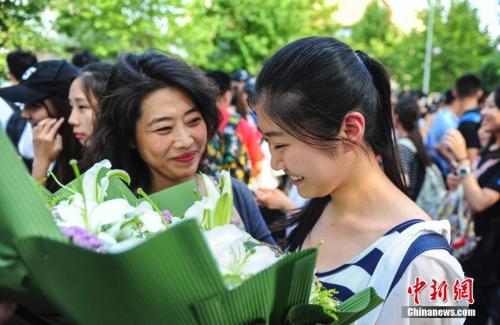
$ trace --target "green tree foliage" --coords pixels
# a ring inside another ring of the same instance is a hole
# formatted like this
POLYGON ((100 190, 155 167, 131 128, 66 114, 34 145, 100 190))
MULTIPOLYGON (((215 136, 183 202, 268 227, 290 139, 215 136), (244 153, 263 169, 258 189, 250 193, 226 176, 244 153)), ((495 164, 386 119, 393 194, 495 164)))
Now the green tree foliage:
POLYGON ((44 26, 42 18, 42 14, 47 4, 47 0, 25 1, 0 0, 0 49, 3 49, 0 53, 0 76, 6 77, 6 69, 5 58, 7 51, 22 48, 38 49, 43 50, 48 48, 44 31, 44 26))
POLYGON ((279 47, 300 36, 311 34, 332 34, 335 26, 331 19, 335 6, 326 5, 324 0, 284 0, 280 1, 254 0, 171 1, 163 0, 103 0, 96 2, 85 1, 68 3, 61 0, 52 7, 59 14, 55 26, 58 32, 65 34, 74 40, 74 47, 90 49, 102 57, 114 57, 119 51, 140 51, 152 48, 179 55, 189 62, 205 68, 220 69, 231 71, 244 67, 255 73, 263 60, 279 47))
POLYGON ((257 0, 243 0, 239 1, 225 0, 214 0, 212 5, 208 10, 208 15, 218 21, 217 27, 213 41, 215 45, 208 68, 221 68, 227 71, 232 71, 242 67, 247 69, 252 73, 256 73, 265 59, 280 47, 297 38, 309 35, 332 35, 337 26, 333 22, 331 17, 335 9, 333 5, 327 5, 326 1, 310 0, 283 0, 279 1, 257 0))
MULTIPOLYGON (((334 35, 340 26, 331 19, 336 9, 330 0, 118 0, 81 1, 51 0, 0 0, 0 72, 5 76, 5 53, 16 48, 38 51, 50 50, 64 57, 70 57, 76 50, 89 49, 102 58, 114 59, 119 52, 126 51, 137 52, 152 48, 179 56, 188 62, 206 69, 222 69, 230 72, 242 67, 253 73, 257 72, 266 58, 278 48, 295 39, 310 35, 334 35), (48 13, 55 17, 53 22, 42 17, 48 13)), ((495 48, 486 31, 480 29, 477 10, 470 5, 469 0, 451 0, 448 7, 443 6, 439 0, 434 0, 435 12, 431 82, 431 90, 443 90, 451 86, 456 78, 466 72, 481 72, 488 84, 496 82, 498 56, 494 55, 495 48)), ((392 23, 390 10, 385 1, 375 0, 366 9, 363 18, 350 29, 350 36, 344 38, 353 48, 362 50, 383 62, 389 70, 394 81, 403 89, 420 89, 422 85, 426 30, 414 30, 405 34, 392 23)), ((420 13, 420 18, 426 26, 428 11, 420 13)))
MULTIPOLYGON (((346 40, 354 49, 361 50, 365 52, 371 56, 376 58, 386 66, 394 77, 397 71, 400 71, 400 59, 397 46, 403 45, 401 40, 404 34, 392 23, 389 9, 384 2, 373 0, 366 8, 363 16, 361 20, 352 26, 350 38, 346 40)), ((400 82, 401 77, 396 80, 400 82)))
POLYGON ((74 44, 70 50, 89 49, 101 57, 108 58, 114 58, 119 52, 128 51, 137 52, 149 49, 155 49, 166 52, 174 53, 189 61, 201 61, 207 51, 211 51, 209 39, 215 24, 205 16, 203 1, 199 0, 190 1, 142 0, 113 0, 68 2, 61 0, 53 2, 52 9, 58 13, 58 17, 55 23, 56 30, 72 39, 74 44))
POLYGON ((464 0, 453 0, 450 5, 449 11, 446 13, 441 10, 437 13, 435 23, 433 47, 440 49, 440 53, 433 56, 433 61, 431 73, 431 80, 430 89, 443 90, 453 85, 454 80, 466 72, 478 72, 482 64, 494 50, 487 32, 480 29, 480 23, 477 9, 471 7, 468 1, 464 0))
MULTIPOLYGON (((445 8, 439 1, 434 1, 435 9, 433 36, 433 51, 430 90, 442 91, 452 86, 455 79, 465 72, 478 72, 481 66, 495 49, 486 31, 481 30, 477 10, 466 0, 451 0, 449 8, 445 8)), ((426 30, 413 30, 407 34, 403 34, 390 20, 390 12, 381 2, 375 1, 368 6, 362 19, 352 27, 351 39, 354 46, 367 51, 371 55, 382 61, 390 71, 392 77, 401 88, 421 89, 422 85, 426 35, 426 30)), ((420 18, 425 25, 427 24, 428 11, 420 12, 420 18)))
POLYGON ((496 52, 485 61, 480 70, 479 75, 483 82, 485 89, 492 90, 496 87, 500 87, 500 53, 496 52))

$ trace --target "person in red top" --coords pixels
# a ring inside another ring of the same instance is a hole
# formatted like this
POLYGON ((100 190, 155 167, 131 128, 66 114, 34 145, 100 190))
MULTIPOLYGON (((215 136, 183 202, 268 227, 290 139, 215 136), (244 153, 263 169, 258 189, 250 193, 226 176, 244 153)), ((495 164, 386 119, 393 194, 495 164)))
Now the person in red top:
MULTIPOLYGON (((231 127, 235 129, 236 134, 245 148, 239 148, 238 152, 234 152, 234 156, 242 156, 246 150, 250 164, 251 176, 257 175, 260 168, 259 163, 263 160, 264 156, 260 146, 260 137, 257 129, 253 127, 237 113, 231 112, 230 105, 232 99, 232 95, 230 87, 231 79, 229 75, 221 71, 212 71, 206 75, 214 81, 219 90, 217 101, 221 120, 218 130, 220 134, 226 134, 226 139, 231 131, 231 127)), ((237 161, 241 161, 245 158, 237 157, 232 157, 237 161)), ((243 175, 243 180, 248 183, 249 179, 243 175)), ((225 169, 225 166, 218 166, 218 169, 225 169)), ((236 173, 237 178, 242 178, 236 173)), ((211 154, 209 149, 209 155, 211 154)))

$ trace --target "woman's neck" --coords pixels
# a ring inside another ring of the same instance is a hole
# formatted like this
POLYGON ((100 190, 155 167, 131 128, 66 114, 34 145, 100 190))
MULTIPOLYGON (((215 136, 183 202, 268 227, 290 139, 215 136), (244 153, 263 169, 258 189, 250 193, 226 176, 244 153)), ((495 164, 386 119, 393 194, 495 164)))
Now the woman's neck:
POLYGON ((403 127, 399 127, 397 128, 398 130, 398 134, 399 138, 404 138, 408 137, 409 133, 410 132, 407 132, 403 127))
POLYGON ((342 185, 331 194, 332 202, 331 217, 337 220, 347 218, 351 218, 371 220, 378 217, 390 219, 391 214, 396 218, 404 218, 406 214, 413 213, 414 207, 411 200, 393 184, 378 165, 374 156, 367 159, 359 159, 357 163, 359 164, 346 179, 342 185))

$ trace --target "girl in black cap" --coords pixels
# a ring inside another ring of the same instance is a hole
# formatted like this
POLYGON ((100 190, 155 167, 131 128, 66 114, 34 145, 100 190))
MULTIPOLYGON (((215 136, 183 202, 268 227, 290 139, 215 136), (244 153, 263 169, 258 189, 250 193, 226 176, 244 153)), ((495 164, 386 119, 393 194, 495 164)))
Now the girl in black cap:
MULTIPOLYGON (((32 176, 37 180, 44 178, 50 169, 62 183, 67 183, 73 179, 74 175, 69 164, 69 160, 80 158, 82 148, 71 131, 71 126, 67 123, 71 110, 67 99, 71 82, 79 73, 76 67, 62 60, 42 61, 31 67, 23 74, 21 83, 11 87, 0 89, 0 96, 15 102, 21 102, 25 104, 22 116, 32 124, 33 128, 34 156, 32 172, 32 176)), ((52 178, 47 178, 46 187, 53 192, 59 187, 52 178)))

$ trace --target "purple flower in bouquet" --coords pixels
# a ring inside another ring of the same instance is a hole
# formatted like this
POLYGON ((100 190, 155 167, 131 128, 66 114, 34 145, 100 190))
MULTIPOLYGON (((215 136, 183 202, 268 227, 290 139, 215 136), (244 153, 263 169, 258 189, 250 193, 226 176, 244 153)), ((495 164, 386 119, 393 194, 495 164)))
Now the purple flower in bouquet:
POLYGON ((105 246, 103 242, 95 235, 84 228, 75 226, 71 226, 69 227, 61 227, 63 234, 75 244, 75 245, 89 249, 99 251, 103 251, 105 246))
POLYGON ((162 210, 162 214, 168 225, 169 224, 172 222, 172 215, 167 209, 163 209, 165 210, 162 210))

